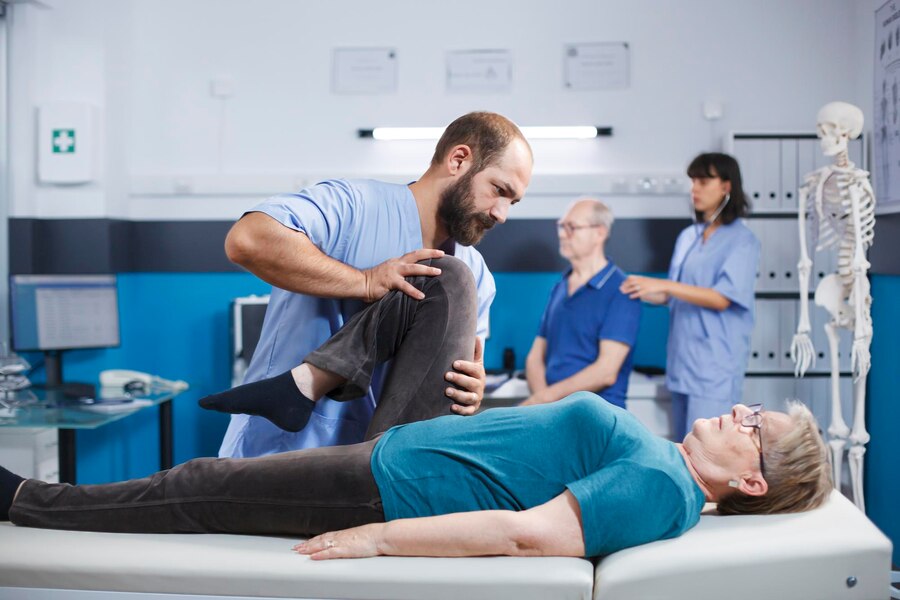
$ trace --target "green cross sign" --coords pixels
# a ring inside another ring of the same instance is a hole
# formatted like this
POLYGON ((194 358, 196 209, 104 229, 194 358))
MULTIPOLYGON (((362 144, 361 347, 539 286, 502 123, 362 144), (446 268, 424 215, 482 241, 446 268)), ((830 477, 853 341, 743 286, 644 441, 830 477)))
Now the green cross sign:
POLYGON ((75 129, 52 129, 52 149, 53 153, 75 153, 75 129))

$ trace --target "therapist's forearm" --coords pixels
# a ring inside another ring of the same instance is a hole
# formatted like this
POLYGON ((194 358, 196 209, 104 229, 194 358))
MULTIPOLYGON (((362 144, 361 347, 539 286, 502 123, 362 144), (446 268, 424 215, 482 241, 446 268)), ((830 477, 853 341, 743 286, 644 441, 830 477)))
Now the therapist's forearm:
POLYGON ((365 298, 365 275, 360 271, 325 255, 303 233, 290 229, 264 213, 254 212, 243 216, 229 231, 225 244, 226 254, 231 261, 243 267, 264 281, 284 290, 327 298, 365 298))
POLYGON ((690 285, 675 281, 669 280, 666 286, 666 291, 670 296, 678 299, 701 307, 719 311, 724 311, 730 306, 731 301, 723 295, 714 289, 690 285))

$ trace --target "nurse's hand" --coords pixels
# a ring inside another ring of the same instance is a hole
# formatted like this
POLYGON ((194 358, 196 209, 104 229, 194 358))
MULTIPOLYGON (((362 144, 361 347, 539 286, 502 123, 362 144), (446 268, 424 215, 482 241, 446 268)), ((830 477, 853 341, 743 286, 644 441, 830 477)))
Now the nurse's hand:
POLYGON ((447 387, 445 394, 455 402, 450 409, 455 413, 461 415, 473 415, 478 409, 482 401, 486 382, 486 375, 483 363, 483 351, 481 339, 476 336, 475 343, 474 357, 473 361, 455 360, 452 366, 454 371, 448 371, 445 375, 445 379, 457 387, 447 387))
POLYGON ((628 295, 630 299, 639 299, 646 302, 654 304, 663 304, 667 302, 669 298, 668 287, 670 280, 636 275, 629 275, 620 287, 620 291, 624 294, 628 295))
POLYGON ((425 294, 405 279, 406 277, 427 276, 436 276, 440 274, 440 269, 419 263, 424 260, 444 257, 444 251, 436 249, 419 249, 397 258, 393 258, 371 268, 363 270, 364 280, 364 286, 361 296, 366 302, 373 302, 378 300, 391 290, 396 289, 417 300, 423 299, 425 294))
POLYGON ((328 532, 296 545, 292 549, 299 554, 308 555, 313 560, 324 560, 338 558, 357 558, 379 556, 378 543, 382 536, 383 523, 373 523, 336 532, 328 532))

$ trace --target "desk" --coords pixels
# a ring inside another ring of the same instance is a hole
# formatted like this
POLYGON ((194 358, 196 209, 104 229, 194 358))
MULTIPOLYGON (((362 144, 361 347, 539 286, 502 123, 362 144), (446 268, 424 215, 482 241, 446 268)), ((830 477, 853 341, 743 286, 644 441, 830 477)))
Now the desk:
POLYGON ((510 376, 507 374, 500 374, 488 375, 495 380, 487 382, 491 390, 485 393, 479 411, 492 408, 516 406, 528 398, 530 394, 527 382, 525 381, 523 372, 517 371, 510 376))
POLYGON ((125 411, 109 413, 92 411, 79 404, 77 400, 54 396, 45 390, 32 389, 33 394, 37 397, 37 402, 5 409, 0 417, 0 428, 50 428, 57 429, 59 433, 59 458, 60 482, 76 484, 76 431, 80 429, 94 429, 125 418, 151 406, 159 406, 160 466, 162 470, 173 467, 173 426, 171 401, 181 392, 166 392, 146 394, 137 399, 150 401, 152 404, 144 404, 125 411))

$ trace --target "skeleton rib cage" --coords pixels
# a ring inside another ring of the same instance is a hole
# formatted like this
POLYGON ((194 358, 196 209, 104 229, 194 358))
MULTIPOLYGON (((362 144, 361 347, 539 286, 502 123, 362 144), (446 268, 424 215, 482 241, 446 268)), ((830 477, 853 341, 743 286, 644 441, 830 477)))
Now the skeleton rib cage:
POLYGON ((838 170, 826 167, 808 175, 805 184, 808 190, 806 211, 809 246, 807 250, 810 257, 816 252, 837 247, 837 273, 844 291, 843 300, 850 300, 854 284, 853 259, 856 248, 856 227, 854 227, 851 194, 851 188, 860 199, 860 226, 859 233, 864 256, 873 242, 875 219, 875 200, 867 183, 869 174, 862 169, 838 170))

